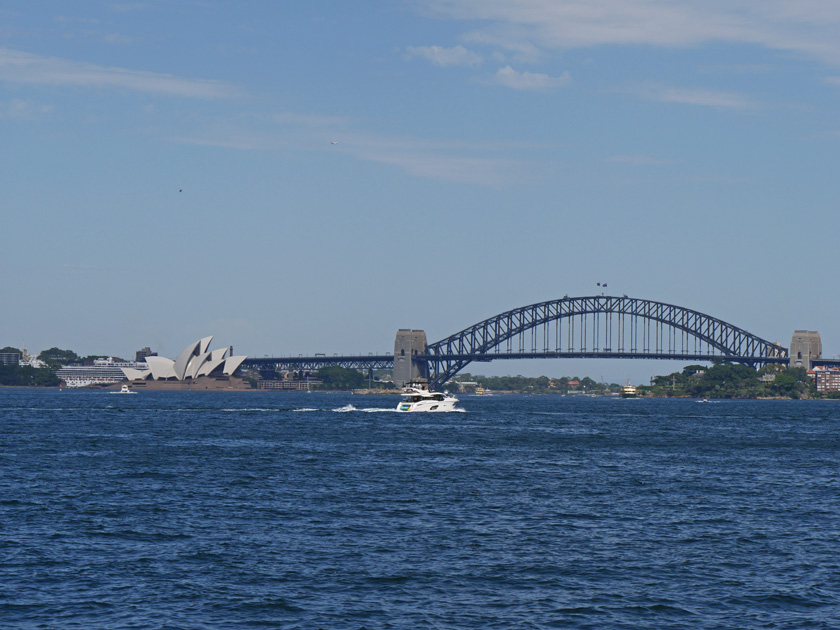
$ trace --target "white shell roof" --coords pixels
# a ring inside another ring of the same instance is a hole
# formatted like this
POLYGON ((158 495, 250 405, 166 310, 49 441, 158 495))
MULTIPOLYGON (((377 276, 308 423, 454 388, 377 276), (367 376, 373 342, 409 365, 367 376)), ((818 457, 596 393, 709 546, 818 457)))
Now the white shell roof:
POLYGON ((149 356, 145 359, 150 369, 146 372, 124 368, 124 373, 129 378, 144 378, 150 374, 154 380, 173 378, 184 380, 209 375, 223 365, 223 374, 231 376, 247 357, 244 355, 225 358, 227 348, 208 351, 208 347, 214 336, 208 336, 190 344, 182 350, 175 361, 163 357, 149 356), (130 370, 134 376, 130 376, 126 370, 130 370))
POLYGON ((171 378, 176 378, 176 374, 174 368, 175 363, 170 359, 164 357, 148 356, 146 358, 146 362, 149 366, 152 373, 152 378, 155 380, 171 378))
POLYGON ((187 368, 192 358, 196 353, 202 340, 198 340, 187 346, 179 355, 174 364, 174 369, 175 375, 178 380, 184 380, 187 368))
POLYGON ((246 355, 240 355, 227 358, 225 362, 223 370, 223 374, 228 375, 232 375, 240 365, 247 357, 246 355))

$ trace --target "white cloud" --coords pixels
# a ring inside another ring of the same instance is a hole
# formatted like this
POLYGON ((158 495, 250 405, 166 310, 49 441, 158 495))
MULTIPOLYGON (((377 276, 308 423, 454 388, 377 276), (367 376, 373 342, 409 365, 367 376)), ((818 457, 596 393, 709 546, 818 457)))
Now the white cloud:
POLYGON ((207 130, 197 132, 190 136, 178 136, 170 137, 169 141, 179 144, 184 144, 200 146, 250 151, 263 151, 281 149, 283 144, 278 140, 261 133, 238 130, 207 130))
POLYGON ((62 23, 77 23, 93 25, 97 25, 101 22, 95 18, 73 17, 61 15, 54 17, 55 21, 62 23))
POLYGON ((510 50, 525 49, 531 46, 544 50, 609 45, 641 45, 683 47, 719 42, 760 45, 770 49, 796 52, 840 66, 840 4, 835 0, 803 0, 796 2, 783 0, 419 0, 430 14, 448 19, 483 22, 481 27, 471 31, 470 37, 493 43, 510 50))
POLYGON ((503 33, 494 32, 489 31, 469 31, 462 36, 462 40, 478 45, 500 48, 489 55, 493 58, 500 61, 506 59, 509 55, 518 62, 527 63, 537 63, 544 57, 543 51, 523 37, 515 36, 510 33, 503 33))
POLYGON ((443 181, 452 181, 494 188, 499 188, 525 181, 530 177, 529 168, 522 163, 501 158, 456 155, 419 149, 413 150, 391 144, 377 146, 364 146, 348 150, 361 159, 396 167, 414 176, 443 181))
POLYGON ((742 110, 757 109, 761 107, 759 103, 740 94, 727 91, 704 88, 680 87, 671 87, 648 83, 620 91, 635 97, 661 102, 710 107, 722 109, 729 109, 742 110))
POLYGON ((314 114, 299 114, 291 112, 280 112, 269 115, 269 119, 273 122, 284 125, 291 125, 311 127, 334 128, 347 124, 350 120, 346 117, 334 116, 325 116, 314 114))
POLYGON ((0 102, 0 118, 5 118, 21 120, 31 120, 41 115, 48 114, 54 111, 54 106, 50 105, 42 105, 19 99, 14 99, 8 102, 0 102))
POLYGON ((481 56, 467 49, 460 45, 450 48, 445 48, 438 46, 432 46, 418 47, 410 46, 406 47, 406 58, 412 58, 419 57, 430 61, 436 65, 443 67, 450 66, 476 66, 481 64, 483 60, 481 56))
POLYGON ((521 90, 539 90, 543 91, 553 89, 567 85, 571 81, 571 77, 569 73, 565 71, 560 77, 552 77, 545 74, 525 72, 519 72, 513 69, 509 65, 498 70, 494 76, 492 81, 497 84, 514 89, 521 90))
POLYGON ((106 34, 107 35, 102 36, 102 41, 112 44, 117 44, 126 45, 132 43, 134 40, 134 38, 120 34, 116 33, 106 34))
POLYGON ((240 96, 242 92, 236 87, 221 81, 183 78, 165 74, 102 66, 83 62, 78 62, 0 48, 0 81, 58 86, 101 88, 114 88, 182 97, 212 99, 240 96))
POLYGON ((672 164, 672 161, 658 158, 644 154, 630 154, 626 155, 616 155, 609 157, 607 161, 617 163, 626 164, 634 166, 662 166, 672 164))
POLYGON ((737 94, 711 90, 676 88, 667 88, 651 95, 653 99, 665 102, 705 106, 726 109, 745 109, 755 107, 748 100, 737 94))
POLYGON ((508 157, 513 153, 525 151, 527 155, 533 155, 533 150, 546 147, 527 143, 463 143, 447 141, 438 141, 408 137, 385 137, 362 134, 353 134, 342 139, 343 152, 356 158, 397 168, 413 176, 443 181, 450 181, 492 188, 500 188, 529 184, 544 175, 531 160, 508 157))
POLYGON ((151 7, 150 3, 146 2, 111 2, 106 4, 112 11, 125 13, 135 11, 145 10, 151 7))
MULTIPOLYGON (((507 158, 499 155, 536 147, 529 145, 466 144, 447 142, 438 142, 409 137, 383 137, 349 131, 338 133, 331 125, 312 126, 319 116, 286 113, 267 118, 258 117, 262 125, 260 129, 250 127, 251 119, 239 119, 239 124, 228 121, 218 121, 210 126, 187 135, 167 138, 170 142, 245 151, 277 151, 297 154, 303 151, 322 151, 394 167, 416 177, 499 188, 529 182, 536 177, 534 164, 524 160, 507 158), (341 139, 338 147, 328 142, 333 138, 341 139), (299 125, 290 128, 292 121, 298 121, 299 125)), ((325 122, 333 119, 323 117, 325 122)))

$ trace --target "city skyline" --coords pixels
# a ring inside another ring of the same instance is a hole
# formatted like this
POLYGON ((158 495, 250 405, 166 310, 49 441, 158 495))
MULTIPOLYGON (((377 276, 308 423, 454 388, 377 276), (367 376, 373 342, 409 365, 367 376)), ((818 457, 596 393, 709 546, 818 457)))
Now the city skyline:
MULTIPOLYGON (((833 322, 839 299, 824 279, 837 223, 840 74, 840 8, 826 0, 793 5, 777 1, 700 2, 589 0, 417 0, 349 5, 345 3, 75 2, 9 0, 0 11, 0 125, 5 243, 2 249, 4 312, 0 343, 39 351, 56 345, 79 353, 130 356, 145 345, 167 357, 210 330, 248 356, 388 352, 398 328, 424 329, 432 342, 508 309, 566 296, 627 295, 699 310, 787 347, 794 330, 819 330, 826 357, 840 353, 840 332, 833 322)), ((674 370, 658 362, 534 361, 481 365, 489 373, 599 375, 616 382, 674 370)))

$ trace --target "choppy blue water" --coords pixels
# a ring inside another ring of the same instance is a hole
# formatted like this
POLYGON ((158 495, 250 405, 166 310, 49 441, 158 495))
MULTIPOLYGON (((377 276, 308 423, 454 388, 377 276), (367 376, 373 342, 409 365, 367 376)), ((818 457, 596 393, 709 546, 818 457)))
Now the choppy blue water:
POLYGON ((287 628, 291 629, 478 628, 837 628, 840 622, 840 402, 638 400, 511 396, 462 398, 463 414, 396 414, 396 398, 322 394, 143 392, 130 397, 102 392, 0 389, 0 628, 165 628, 192 629, 287 628))

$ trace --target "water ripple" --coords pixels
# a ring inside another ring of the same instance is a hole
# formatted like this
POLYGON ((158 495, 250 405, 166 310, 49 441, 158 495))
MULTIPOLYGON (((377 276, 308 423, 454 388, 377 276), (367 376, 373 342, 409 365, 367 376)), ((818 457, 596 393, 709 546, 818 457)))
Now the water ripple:
POLYGON ((4 628, 276 628, 310 630, 318 628, 666 628, 671 629, 832 628, 840 616, 840 557, 835 553, 840 509, 840 409, 833 402, 729 401, 707 406, 687 401, 636 401, 502 396, 466 399, 461 414, 396 414, 391 398, 293 394, 146 392, 119 402, 97 392, 0 390, 0 523, 0 625, 4 628))

